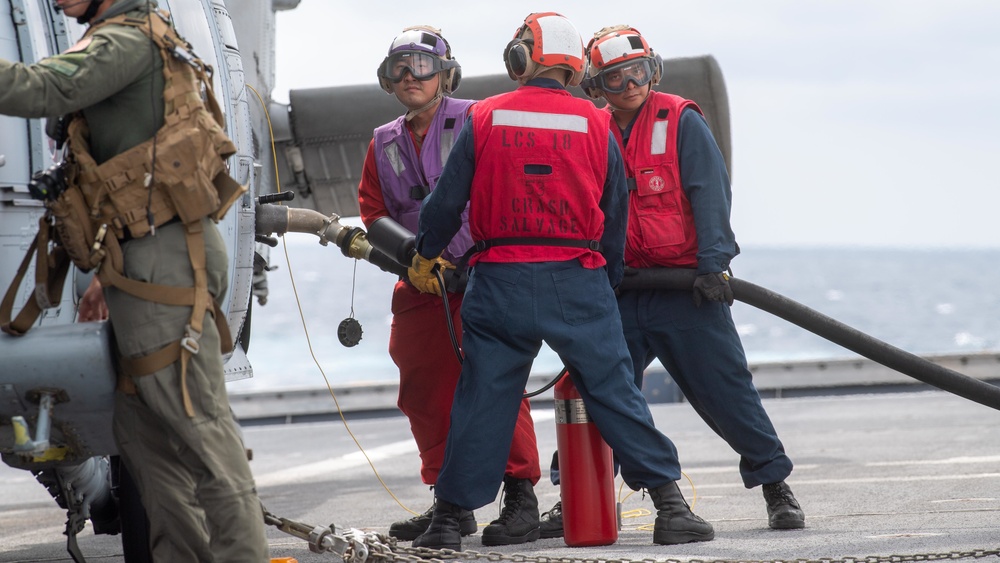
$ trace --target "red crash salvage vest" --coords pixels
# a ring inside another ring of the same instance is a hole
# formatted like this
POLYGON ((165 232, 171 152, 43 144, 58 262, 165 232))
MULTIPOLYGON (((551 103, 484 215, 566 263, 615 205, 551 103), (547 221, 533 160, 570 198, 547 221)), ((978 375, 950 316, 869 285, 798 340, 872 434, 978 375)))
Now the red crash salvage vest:
POLYGON ((575 98, 566 91, 523 85, 516 91, 486 99, 473 108, 476 172, 471 186, 470 223, 472 239, 481 245, 493 241, 504 241, 475 255, 470 262, 532 262, 563 261, 578 258, 585 268, 598 268, 606 263, 597 246, 604 230, 604 215, 599 206, 607 174, 609 114, 599 111, 590 102, 575 98), (521 238, 530 240, 510 242, 521 238))
POLYGON ((699 107, 692 101, 673 95, 653 91, 641 109, 632 129, 628 146, 624 147, 619 127, 611 127, 624 156, 626 174, 629 186, 629 219, 626 239, 625 258, 626 265, 639 268, 660 266, 677 267, 696 267, 698 246, 694 220, 689 200, 682 189, 678 159, 677 139, 681 112, 688 107, 702 113, 699 107))

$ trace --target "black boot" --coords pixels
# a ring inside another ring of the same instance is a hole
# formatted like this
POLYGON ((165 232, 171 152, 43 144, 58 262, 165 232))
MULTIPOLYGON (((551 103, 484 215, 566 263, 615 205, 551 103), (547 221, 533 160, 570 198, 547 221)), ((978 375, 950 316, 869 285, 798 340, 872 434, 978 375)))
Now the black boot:
POLYGON ((528 479, 516 479, 510 476, 504 476, 504 494, 503 507, 500 517, 484 529, 482 535, 482 545, 493 546, 524 543, 537 540, 540 536, 538 502, 533 490, 533 486, 528 479))
POLYGON ((432 514, 431 520, 426 530, 412 541, 412 547, 425 547, 433 549, 451 549, 457 551, 461 551, 460 519, 463 512, 468 512, 459 507, 441 499, 437 499, 432 514))
POLYGON ((653 540, 656 544, 667 545, 712 540, 714 536, 714 530, 711 524, 694 514, 685 500, 676 482, 672 482, 655 489, 649 489, 649 493, 657 512, 657 516, 655 520, 653 540))
POLYGON ((542 513, 540 521, 540 538, 560 538, 564 536, 563 521, 561 506, 561 501, 557 501, 553 507, 548 512, 542 513))
POLYGON ((785 482, 781 482, 763 485, 762 490, 766 503, 769 522, 769 527, 773 529, 799 529, 805 527, 805 516, 791 490, 785 482))
MULTIPOLYGON (((413 517, 409 519, 395 522, 390 525, 388 533, 392 537, 406 541, 411 541, 421 534, 426 531, 431 521, 435 506, 433 505, 424 513, 413 517)), ((463 510, 459 520, 461 536, 467 536, 477 531, 477 524, 473 511, 463 510)))

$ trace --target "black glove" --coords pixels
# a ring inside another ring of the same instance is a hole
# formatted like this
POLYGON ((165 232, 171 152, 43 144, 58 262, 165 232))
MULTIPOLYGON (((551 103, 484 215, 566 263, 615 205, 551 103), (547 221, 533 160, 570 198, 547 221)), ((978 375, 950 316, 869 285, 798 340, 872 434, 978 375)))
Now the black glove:
POLYGON ((696 306, 700 308, 703 298, 711 301, 724 302, 731 306, 734 302, 734 295, 729 283, 729 276, 723 272, 716 272, 698 275, 695 280, 693 286, 693 299, 696 306))

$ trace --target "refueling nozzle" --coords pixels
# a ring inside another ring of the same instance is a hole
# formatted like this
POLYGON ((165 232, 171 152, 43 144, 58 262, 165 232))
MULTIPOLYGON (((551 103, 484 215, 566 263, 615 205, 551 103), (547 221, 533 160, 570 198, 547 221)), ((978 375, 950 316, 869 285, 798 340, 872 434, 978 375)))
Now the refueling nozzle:
POLYGON ((370 226, 368 232, 368 239, 375 248, 393 258, 396 262, 409 267, 416 252, 415 247, 415 235, 390 217, 384 216, 375 220, 370 226))
MULTIPOLYGON (((287 207, 282 205, 258 204, 255 209, 256 215, 255 233, 258 238, 275 234, 280 236, 287 232, 312 233, 319 237, 321 245, 332 243, 339 247, 345 256, 368 261, 383 270, 406 279, 408 270, 415 252, 415 237, 413 233, 389 217, 382 217, 373 222, 367 234, 362 228, 345 226, 340 223, 338 215, 325 216, 315 210, 287 207)), ((467 281, 467 276, 454 270, 445 270, 444 275, 449 292, 463 292, 467 281)))
POLYGON ((287 232, 311 233, 319 237, 320 243, 324 245, 331 243, 339 247, 345 256, 368 261, 385 271, 405 278, 407 268, 375 248, 369 243, 364 230, 359 227, 351 227, 343 225, 339 222, 340 217, 334 214, 326 216, 314 210, 259 203, 256 207, 255 234, 259 237, 267 237, 273 234, 282 235, 287 232))

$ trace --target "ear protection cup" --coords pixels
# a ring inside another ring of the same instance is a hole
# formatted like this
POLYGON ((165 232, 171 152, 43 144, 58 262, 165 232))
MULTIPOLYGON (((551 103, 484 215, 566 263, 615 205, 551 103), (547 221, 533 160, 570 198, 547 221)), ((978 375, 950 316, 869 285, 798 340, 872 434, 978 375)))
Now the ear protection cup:
POLYGON ((599 99, 603 97, 603 91, 596 87, 596 80, 592 77, 586 74, 579 85, 587 96, 592 99, 599 99))
POLYGON ((653 55, 652 61, 654 72, 651 80, 651 84, 655 86, 659 83, 662 77, 663 69, 663 61, 661 56, 651 50, 651 52, 653 55))
POLYGON ((462 76, 461 66, 459 65, 447 72, 446 76, 443 77, 444 83, 444 91, 446 94, 450 94, 457 90, 460 84, 462 76))
POLYGON ((384 76, 389 59, 390 58, 386 57, 379 66, 377 70, 377 75, 379 86, 388 94, 392 95, 392 85, 389 79, 385 78, 384 76))
POLYGON ((454 62, 455 67, 449 70, 441 76, 443 93, 450 94, 458 89, 461 79, 461 67, 457 60, 452 58, 450 43, 437 31, 438 36, 444 44, 446 48, 446 59, 454 62))
POLYGON ((504 52, 504 61, 508 74, 511 79, 516 81, 521 77, 534 71, 537 64, 531 57, 531 46, 522 39, 518 38, 509 42, 504 52))

